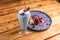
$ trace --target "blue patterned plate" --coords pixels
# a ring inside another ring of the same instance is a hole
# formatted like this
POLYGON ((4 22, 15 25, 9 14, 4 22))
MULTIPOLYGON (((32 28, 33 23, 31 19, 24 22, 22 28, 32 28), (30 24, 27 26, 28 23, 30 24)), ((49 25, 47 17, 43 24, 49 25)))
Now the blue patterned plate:
POLYGON ((33 10, 35 11, 31 11, 31 17, 28 24, 28 28, 35 31, 42 31, 48 29, 52 23, 52 21, 51 17, 47 14, 41 11, 39 11, 33 10))

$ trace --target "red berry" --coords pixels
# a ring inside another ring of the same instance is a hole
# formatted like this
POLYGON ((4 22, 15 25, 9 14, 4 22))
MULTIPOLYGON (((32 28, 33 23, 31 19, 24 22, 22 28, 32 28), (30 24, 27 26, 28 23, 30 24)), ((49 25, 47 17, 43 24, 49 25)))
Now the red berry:
POLYGON ((25 9, 22 11, 26 12, 28 10, 25 9))
POLYGON ((43 22, 39 22, 39 25, 42 26, 45 24, 43 22))

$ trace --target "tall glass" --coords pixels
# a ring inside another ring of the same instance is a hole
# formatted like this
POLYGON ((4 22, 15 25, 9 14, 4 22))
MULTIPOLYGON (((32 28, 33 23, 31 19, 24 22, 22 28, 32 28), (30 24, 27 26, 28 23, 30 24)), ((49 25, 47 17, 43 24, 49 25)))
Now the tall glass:
POLYGON ((28 23, 31 15, 29 10, 27 8, 25 9, 26 8, 19 10, 18 13, 18 18, 20 25, 20 33, 19 31, 20 35, 22 33, 26 33, 27 34, 28 33, 27 28, 28 23))

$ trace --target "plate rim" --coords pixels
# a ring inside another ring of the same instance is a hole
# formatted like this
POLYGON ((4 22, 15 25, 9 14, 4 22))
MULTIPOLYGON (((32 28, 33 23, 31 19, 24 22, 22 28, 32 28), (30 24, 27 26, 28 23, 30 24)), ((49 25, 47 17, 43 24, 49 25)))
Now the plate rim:
POLYGON ((31 28, 28 27, 28 29, 29 29, 33 31, 43 31, 48 29, 52 24, 52 20, 50 16, 46 13, 42 11, 37 10, 33 10, 29 12, 40 12, 46 15, 50 18, 51 22, 50 26, 43 30, 35 30, 31 28))

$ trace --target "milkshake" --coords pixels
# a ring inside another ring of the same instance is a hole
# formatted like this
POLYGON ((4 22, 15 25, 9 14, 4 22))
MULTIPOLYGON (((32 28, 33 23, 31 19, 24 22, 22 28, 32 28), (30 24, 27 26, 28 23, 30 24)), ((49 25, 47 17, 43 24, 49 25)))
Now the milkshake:
POLYGON ((22 32, 28 33, 27 28, 28 23, 31 15, 29 10, 29 6, 28 8, 25 8, 18 11, 18 18, 20 25, 20 33, 24 33, 22 32))

